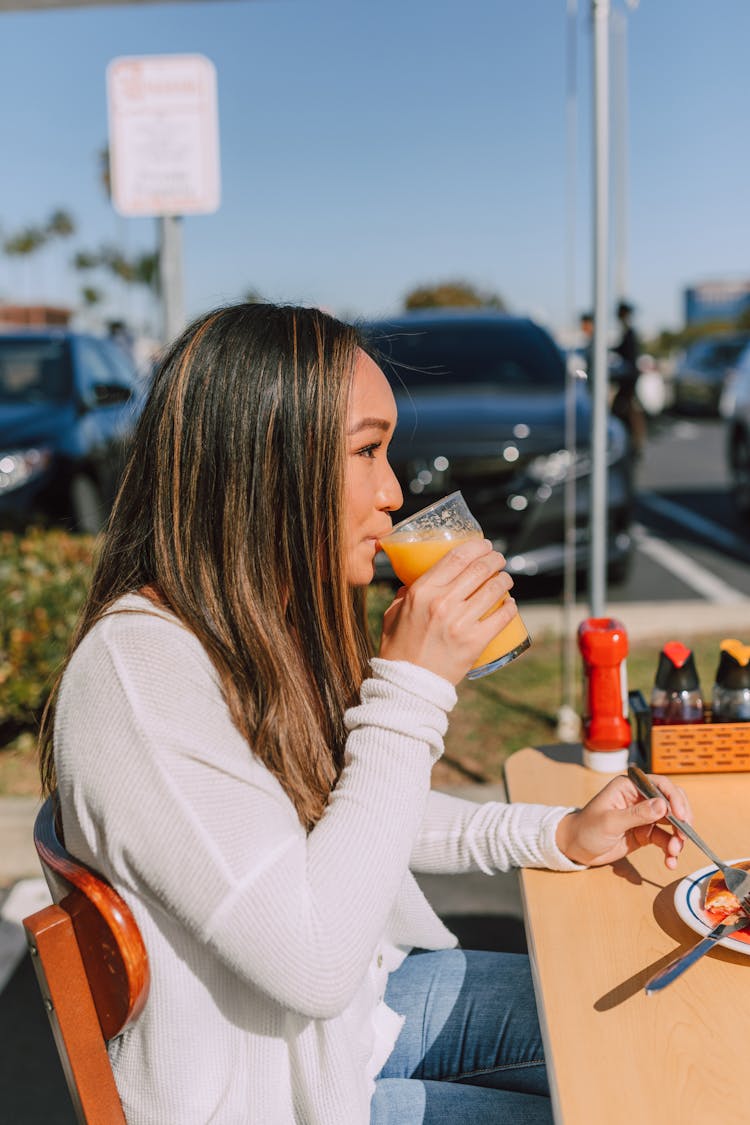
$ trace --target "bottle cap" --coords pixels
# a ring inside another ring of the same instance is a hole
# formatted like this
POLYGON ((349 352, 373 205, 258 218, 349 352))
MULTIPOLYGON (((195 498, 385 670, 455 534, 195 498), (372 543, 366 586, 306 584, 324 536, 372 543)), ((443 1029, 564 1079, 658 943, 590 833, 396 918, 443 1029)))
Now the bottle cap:
POLYGON ((618 773, 626 770, 629 763, 630 753, 630 747, 607 751, 598 751, 590 750, 584 747, 583 752, 583 766, 601 773, 618 773))
POLYGON ((732 690, 742 690, 750 687, 750 647, 735 639, 726 639, 721 642, 720 649, 720 657, 716 675, 716 684, 724 688, 732 690))
POLYGON ((699 682, 692 651, 679 641, 671 641, 661 650, 655 681, 655 687, 668 692, 699 691, 699 682))

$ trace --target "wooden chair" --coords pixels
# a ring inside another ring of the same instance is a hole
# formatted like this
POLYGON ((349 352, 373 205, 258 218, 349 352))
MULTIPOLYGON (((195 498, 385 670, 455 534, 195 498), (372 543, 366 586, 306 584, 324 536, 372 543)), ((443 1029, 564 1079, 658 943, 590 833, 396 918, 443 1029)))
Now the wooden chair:
POLYGON ((106 1042, 127 1027, 142 1011, 149 991, 149 970, 146 950, 139 929, 127 905, 105 879, 69 854, 64 846, 55 796, 48 798, 38 813, 34 828, 34 842, 54 903, 24 919, 29 948, 78 1121, 86 1125, 125 1125, 126 1121, 107 1055, 106 1042))

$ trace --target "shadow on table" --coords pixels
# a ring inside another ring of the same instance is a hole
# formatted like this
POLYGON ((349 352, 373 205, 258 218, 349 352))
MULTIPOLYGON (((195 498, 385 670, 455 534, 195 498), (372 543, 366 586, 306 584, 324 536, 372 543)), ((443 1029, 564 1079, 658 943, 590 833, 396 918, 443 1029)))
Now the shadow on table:
MULTIPOLYGON (((676 942, 675 946, 666 954, 642 968, 629 978, 619 983, 595 1002, 594 1007, 596 1011, 605 1012, 620 1005, 644 989, 647 982, 679 956, 686 952, 700 940, 700 936, 684 923, 676 913, 674 902, 676 889, 681 880, 677 878, 661 888, 653 903, 654 918, 662 930, 676 942)), ((748 956, 722 946, 717 946, 710 951, 710 957, 748 968, 748 956)))

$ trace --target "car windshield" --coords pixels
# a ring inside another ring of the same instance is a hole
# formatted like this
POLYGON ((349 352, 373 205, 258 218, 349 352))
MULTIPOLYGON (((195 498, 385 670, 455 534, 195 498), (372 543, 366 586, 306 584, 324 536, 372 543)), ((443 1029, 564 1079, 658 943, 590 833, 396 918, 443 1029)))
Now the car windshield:
POLYGON ((733 363, 747 342, 746 340, 730 340, 726 341, 708 341, 696 346, 691 356, 691 362, 697 363, 706 369, 711 370, 721 369, 733 363))
POLYGON ((563 390, 565 381, 564 364, 552 340, 542 331, 532 325, 500 322, 483 324, 427 325, 372 325, 367 334, 378 350, 386 372, 395 389, 424 390, 443 388, 451 385, 492 387, 525 392, 539 388, 563 390))
POLYGON ((8 404, 24 404, 57 402, 65 400, 70 394, 71 378, 66 348, 63 341, 4 338, 0 336, 0 402, 8 404))

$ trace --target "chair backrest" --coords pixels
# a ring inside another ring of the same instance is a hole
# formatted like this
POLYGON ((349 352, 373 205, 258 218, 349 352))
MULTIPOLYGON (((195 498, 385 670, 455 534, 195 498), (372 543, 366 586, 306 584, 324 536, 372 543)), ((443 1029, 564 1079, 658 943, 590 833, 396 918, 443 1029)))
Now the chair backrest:
POLYGON ((145 1005, 149 988, 149 970, 146 950, 135 920, 125 902, 102 876, 73 857, 64 847, 55 795, 46 800, 37 816, 34 828, 35 845, 54 903, 23 920, 28 942, 52 1031, 79 1122, 92 1125, 125 1125, 125 1118, 108 1059, 106 1043, 136 1019, 145 1005))

